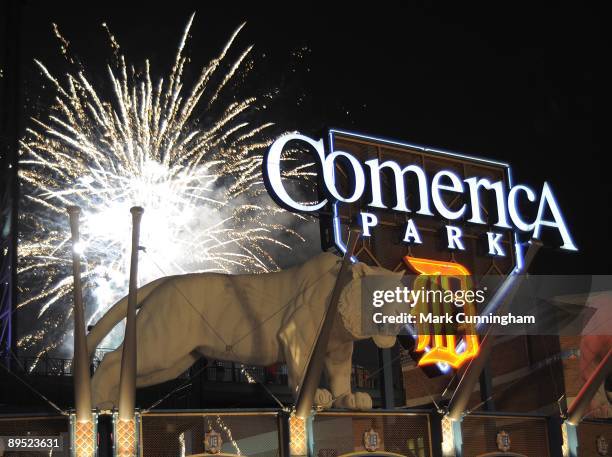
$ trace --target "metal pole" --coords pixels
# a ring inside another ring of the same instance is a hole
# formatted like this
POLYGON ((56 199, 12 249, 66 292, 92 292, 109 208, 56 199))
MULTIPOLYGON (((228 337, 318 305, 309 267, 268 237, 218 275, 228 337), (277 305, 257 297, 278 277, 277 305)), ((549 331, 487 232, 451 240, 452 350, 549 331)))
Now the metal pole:
POLYGON ((73 376, 75 399, 76 418, 78 422, 87 422, 91 421, 92 415, 92 407, 91 386, 85 328, 85 316, 82 296, 81 273, 81 267, 79 247, 79 222, 80 208, 76 206, 70 206, 67 210, 69 214, 72 239, 72 254, 74 285, 73 289, 74 311, 74 345, 73 376))
POLYGON ((279 457, 290 457, 290 444, 289 421, 289 414, 284 411, 279 411, 277 417, 278 435, 279 457))
POLYGON ((341 292, 348 281, 349 268, 351 261, 360 233, 357 229, 350 229, 348 238, 346 251, 344 255, 340 270, 338 274, 320 332, 310 359, 306 367, 305 375, 298 396, 295 413, 297 417, 304 419, 311 415, 312 408, 315 394, 319 384, 323 368, 324 360, 334 321, 337 315, 338 303, 341 292))
POLYGON ((125 333, 123 344, 121 366, 119 393, 119 419, 124 420, 133 420, 135 411, 136 378, 137 358, 136 310, 137 302, 138 255, 140 231, 140 224, 144 210, 142 207, 132 207, 130 211, 132 215, 132 239, 130 273, 127 311, 125 333))
MULTIPOLYGON (((481 341, 479 355, 470 362, 449 404, 447 416, 454 421, 460 420, 466 408, 474 388, 479 379, 494 345, 494 335, 489 334, 481 341)), ((517 272, 507 278, 507 280, 513 280, 509 288, 502 284, 501 288, 505 288, 505 294, 499 298, 496 294, 487 307, 493 309, 499 314, 516 291, 521 278, 515 279, 521 273, 517 272)), ((542 244, 541 243, 532 241, 525 256, 524 269, 529 266, 542 244)))
POLYGON ((601 384, 609 373, 612 372, 612 348, 610 348, 606 355, 598 365, 578 394, 570 406, 568 410, 566 422, 575 426, 579 424, 592 398, 601 384))
POLYGON ((561 418, 558 416, 550 416, 546 419, 548 443, 550 453, 550 457, 563 457, 563 453, 562 449, 563 447, 562 426, 563 426, 561 418))
POLYGON ((466 408, 474 388, 486 363, 494 345, 494 335, 487 335, 481 342, 480 347, 480 351, 478 355, 468 366, 449 405, 448 412, 448 416, 451 420, 456 421, 461 419, 462 415, 466 408))
POLYGON ((3 14, 0 19, 3 23, 3 49, 0 55, 0 65, 3 69, 3 74, 0 80, 0 99, 3 105, 0 113, 0 282, 0 355, 4 356, 2 361, 7 369, 11 371, 12 349, 17 350, 17 336, 16 332, 18 315, 16 312, 18 299, 17 276, 18 212, 20 192, 18 174, 18 144, 20 136, 21 118, 20 102, 23 94, 20 77, 21 26, 24 6, 18 1, 3 2, 3 14))
POLYGON ((393 371, 391 349, 387 348, 388 349, 379 349, 379 366, 382 370, 382 382, 380 388, 382 395, 383 404, 385 409, 393 409, 395 406, 394 402, 395 400, 395 394, 393 384, 393 371))

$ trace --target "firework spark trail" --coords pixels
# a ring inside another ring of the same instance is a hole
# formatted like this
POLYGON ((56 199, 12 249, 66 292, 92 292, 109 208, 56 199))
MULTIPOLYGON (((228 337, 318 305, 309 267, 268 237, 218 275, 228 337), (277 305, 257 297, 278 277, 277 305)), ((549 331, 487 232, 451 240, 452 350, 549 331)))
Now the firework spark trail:
MULTIPOLYGON (((34 61, 55 91, 55 102, 43 119, 34 117, 20 145, 20 175, 23 193, 21 217, 19 278, 22 298, 19 306, 39 318, 17 342, 22 349, 40 356, 67 343, 71 328, 71 305, 70 234, 65 207, 78 204, 83 210, 81 225, 85 288, 94 311, 88 314, 93 323, 126 291, 130 243, 129 207, 137 204, 145 208, 141 238, 147 252, 140 265, 141 284, 163 276, 156 264, 164 265, 164 275, 194 271, 249 272, 269 271, 277 268, 270 250, 276 246, 287 248, 277 234, 300 236, 277 221, 286 215, 271 202, 260 197, 265 194, 260 174, 263 152, 270 142, 265 133, 272 123, 249 123, 248 114, 258 106, 257 97, 223 99, 223 94, 248 59, 252 46, 243 51, 232 63, 224 64, 243 23, 232 35, 220 54, 203 67, 195 84, 188 91, 182 78, 188 60, 184 53, 193 19, 192 15, 184 31, 169 76, 154 83, 148 60, 141 73, 127 63, 115 38, 104 23, 117 64, 107 69, 112 91, 110 99, 96 89, 83 68, 69 54, 69 43, 54 24, 54 31, 65 59, 80 68, 67 75, 64 84, 39 61, 34 61), (208 112, 214 104, 222 115, 204 124, 197 113, 204 108, 208 112)), ((309 168, 297 163, 288 167, 288 176, 311 176, 309 168)))

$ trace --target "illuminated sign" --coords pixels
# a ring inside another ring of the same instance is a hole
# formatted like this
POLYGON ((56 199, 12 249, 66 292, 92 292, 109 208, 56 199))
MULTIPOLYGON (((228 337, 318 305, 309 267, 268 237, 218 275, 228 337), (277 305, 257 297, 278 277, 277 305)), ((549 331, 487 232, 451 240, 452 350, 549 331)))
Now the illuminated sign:
MULTIPOLYGON (((487 275, 503 276, 522 269, 524 248, 530 239, 539 239, 545 231, 557 236, 561 249, 573 251, 577 249, 550 184, 545 181, 537 191, 525 185, 514 183, 509 165, 501 162, 418 146, 356 133, 332 129, 326 139, 316 139, 297 133, 283 135, 274 141, 263 159, 263 175, 268 191, 277 203, 290 211, 318 215, 321 225, 321 237, 324 250, 333 246, 345 253, 348 228, 357 222, 362 226, 362 235, 354 252, 355 260, 397 271, 405 270, 409 274, 418 273, 417 281, 434 288, 447 289, 449 285, 444 283, 450 277, 458 278, 463 290, 469 290, 487 275), (297 159, 302 167, 311 162, 317 181, 318 195, 311 195, 312 184, 295 180, 285 167, 284 160, 290 153, 293 165, 297 159)), ((457 334, 418 327, 413 330, 416 341, 414 352, 419 352, 418 365, 424 367, 435 365, 443 374, 477 356, 480 342, 473 329, 466 327, 457 334)), ((465 307, 466 314, 478 315, 478 302, 465 307)))
MULTIPOLYGON (((462 364, 478 355, 479 351, 479 342, 474 326, 465 323, 464 334, 461 345, 457 339, 457 335, 440 332, 433 332, 423 324, 417 324, 417 339, 416 352, 426 352, 418 362, 419 366, 441 363, 445 363, 454 368, 459 368, 462 364)), ((451 290, 449 278, 456 278, 460 284, 460 289, 466 291, 472 288, 470 272, 463 266, 454 262, 444 262, 406 256, 403 260, 420 275, 416 278, 413 288, 431 290, 439 289, 444 291, 451 290)), ((476 310, 473 301, 467 300, 463 308, 466 314, 476 315, 476 310)), ((423 307, 430 304, 425 301, 420 301, 414 308, 415 313, 427 313, 432 310, 423 307)), ((440 306, 440 303, 434 303, 433 306, 440 306)))
MULTIPOLYGON (((446 249, 462 251, 466 249, 463 230, 459 225, 460 220, 472 225, 487 226, 486 243, 488 255, 504 257, 508 254, 502 243, 504 229, 526 234, 532 239, 539 239, 544 229, 556 231, 562 240, 561 249, 577 251, 549 182, 544 182, 539 193, 525 185, 511 185, 510 179, 493 181, 484 176, 462 176, 455 170, 448 168, 437 169, 432 174, 420 164, 370 158, 363 161, 350 152, 326 147, 323 139, 316 140, 296 132, 279 137, 271 146, 264 159, 263 170, 268 190, 276 201, 292 212, 316 213, 331 205, 335 210, 338 204, 356 204, 363 208, 356 217, 363 229, 363 237, 370 237, 381 223, 376 211, 384 210, 407 214, 402 240, 409 244, 422 244, 422 233, 411 216, 436 217, 447 220, 443 232, 446 249), (282 153, 291 143, 307 147, 314 155, 324 189, 323 195, 317 202, 303 203, 286 188, 282 175, 282 153), (484 220, 484 193, 493 195, 493 220, 484 220), (530 221, 519 208, 533 205, 535 216, 530 221), (348 177, 342 189, 338 184, 339 172, 348 177), (383 190, 383 181, 392 182, 386 196, 383 190)), ((442 159, 457 158, 484 164, 494 164, 509 167, 505 164, 446 152, 427 149, 428 154, 438 155, 442 159)), ((336 240, 340 240, 339 227, 334 227, 336 240)), ((331 130, 330 136, 335 133, 353 134, 331 130)))

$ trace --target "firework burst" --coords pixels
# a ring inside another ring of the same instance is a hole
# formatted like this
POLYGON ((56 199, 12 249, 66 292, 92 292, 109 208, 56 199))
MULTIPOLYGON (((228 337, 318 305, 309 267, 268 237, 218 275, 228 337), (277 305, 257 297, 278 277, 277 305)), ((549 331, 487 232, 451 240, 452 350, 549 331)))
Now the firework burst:
MULTIPOLYGON (((154 80, 148 60, 140 71, 127 63, 114 36, 108 31, 115 63, 108 67, 109 97, 92 83, 82 65, 69 55, 69 43, 54 26, 63 56, 78 69, 58 79, 41 62, 35 61, 55 92, 55 102, 48 112, 34 119, 20 144, 20 177, 22 184, 19 277, 21 296, 19 307, 37 318, 19 340, 20 348, 38 357, 69 342, 72 282, 66 207, 73 204, 82 207, 81 228, 84 269, 83 278, 89 307, 88 320, 93 323, 126 291, 130 243, 129 207, 137 204, 145 208, 141 238, 146 253, 141 256, 140 279, 142 284, 161 276, 193 271, 262 272, 277 268, 270 251, 276 247, 290 248, 279 240, 279 234, 299 236, 279 220, 281 210, 265 198, 260 173, 263 152, 270 142, 265 133, 273 124, 248 122, 262 102, 255 97, 223 96, 251 66, 250 47, 228 62, 228 54, 244 23, 233 34, 218 56, 203 67, 195 83, 187 87, 182 78, 188 61, 184 51, 193 19, 192 15, 180 41, 176 57, 167 77, 154 80), (201 121, 213 112, 221 113, 211 121, 201 121)), ((287 174, 309 176, 308 168, 297 164, 287 169, 287 174)), ((118 343, 118 332, 111 343, 118 343)))

